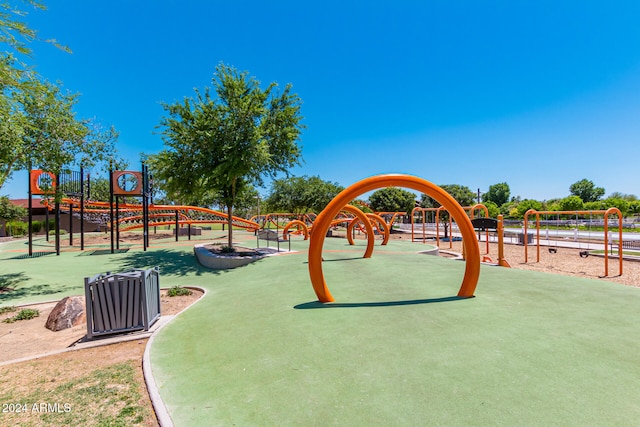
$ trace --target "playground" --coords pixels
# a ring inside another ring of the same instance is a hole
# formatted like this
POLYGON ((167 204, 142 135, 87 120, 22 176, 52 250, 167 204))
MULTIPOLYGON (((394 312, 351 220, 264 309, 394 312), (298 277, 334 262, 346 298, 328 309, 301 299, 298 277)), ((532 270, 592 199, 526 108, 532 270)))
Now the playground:
MULTIPOLYGON (((105 236, 91 235, 84 250, 47 241, 42 238, 0 244, 2 264, 0 306, 31 304, 83 293, 83 278, 100 272, 159 267, 162 287, 198 286, 207 292, 198 301, 163 325, 151 338, 133 336, 140 347, 122 344, 61 353, 38 359, 8 362, 0 368, 2 401, 35 400, 39 395, 26 393, 44 378, 68 391, 67 376, 83 375, 78 368, 95 369, 88 361, 100 356, 101 366, 127 357, 134 367, 144 345, 142 370, 136 367, 139 390, 148 388, 157 418, 141 397, 138 423, 170 425, 490 425, 630 425, 640 416, 636 393, 640 370, 634 356, 640 352, 638 262, 626 261, 624 274, 601 275, 602 260, 595 256, 583 257, 575 253, 576 248, 555 246, 536 262, 516 259, 526 246, 505 245, 511 269, 480 262, 495 257, 496 243, 478 244, 473 223, 449 195, 421 179, 390 176, 391 181, 411 180, 412 188, 423 186, 444 201, 463 238, 440 243, 441 256, 435 256, 437 246, 399 233, 393 240, 377 218, 345 205, 356 193, 382 184, 385 178, 371 177, 338 195, 314 221, 311 233, 269 242, 253 230, 235 229, 233 245, 252 248, 271 244, 283 252, 232 270, 213 270, 200 265, 193 254, 196 243, 224 242, 228 234, 216 226, 193 236, 159 232, 141 239, 139 232, 125 232, 117 236, 118 251, 101 241, 105 236), (327 237, 337 215, 345 210, 355 215, 344 231, 350 237, 355 234, 354 221, 362 221, 366 238, 327 237), (32 382, 34 369, 43 370, 32 382)), ((73 409, 53 420, 54 425, 89 425, 95 414, 68 398, 73 409)), ((47 340, 48 330, 30 339, 3 322, 0 326, 0 345, 10 348, 19 334, 33 346, 31 356, 38 356, 38 341, 47 340)), ((6 422, 24 422, 15 413, 6 422)))
MULTIPOLYGON (((633 356, 640 350, 636 303, 639 289, 610 282, 534 271, 482 266, 475 299, 460 299, 455 296, 464 272, 464 262, 421 254, 425 245, 398 238, 381 247, 377 241, 372 258, 364 259, 365 241, 357 239, 353 247, 343 238, 326 239, 323 255, 325 275, 337 302, 318 304, 308 279, 307 262, 308 240, 291 235, 292 254, 267 258, 242 268, 223 272, 204 269, 193 260, 194 240, 158 239, 144 252, 141 243, 133 244, 127 252, 89 256, 78 250, 26 259, 26 241, 2 244, 3 281, 22 276, 25 286, 20 298, 2 300, 2 305, 57 299, 66 294, 80 294, 83 276, 101 270, 162 265, 162 286, 195 285, 205 288, 208 294, 158 332, 149 348, 149 366, 163 405, 175 425, 264 424, 409 425, 428 423, 450 425, 511 424, 629 424, 640 415, 634 392, 640 372, 633 356)), ((128 351, 139 357, 144 343, 101 347, 87 356, 107 360, 128 351)), ((41 369, 61 382, 65 371, 76 369, 81 363, 61 365, 52 361, 72 357, 66 354, 42 359, 41 369)), ((35 369, 31 361, 0 367, 0 375, 5 385, 28 378, 17 374, 35 369)), ((241 245, 255 243, 254 233, 238 230, 236 238, 241 245)), ((220 230, 197 239, 225 238, 220 230)), ((595 256, 584 259, 574 256, 582 262, 596 262, 595 256)), ((629 269, 624 275, 640 277, 629 269)))

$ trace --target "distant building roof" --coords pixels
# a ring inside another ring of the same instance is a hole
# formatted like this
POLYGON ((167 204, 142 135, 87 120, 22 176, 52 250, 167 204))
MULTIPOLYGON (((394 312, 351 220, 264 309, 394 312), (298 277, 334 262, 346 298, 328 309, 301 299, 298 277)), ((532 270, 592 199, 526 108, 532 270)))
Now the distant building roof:
MULTIPOLYGON (((28 209, 29 205, 29 200, 30 199, 27 198, 23 199, 11 199, 10 201, 13 205, 27 209, 28 209)), ((42 208, 43 206, 41 203, 41 199, 37 198, 33 198, 32 201, 32 207, 35 208, 42 208)))

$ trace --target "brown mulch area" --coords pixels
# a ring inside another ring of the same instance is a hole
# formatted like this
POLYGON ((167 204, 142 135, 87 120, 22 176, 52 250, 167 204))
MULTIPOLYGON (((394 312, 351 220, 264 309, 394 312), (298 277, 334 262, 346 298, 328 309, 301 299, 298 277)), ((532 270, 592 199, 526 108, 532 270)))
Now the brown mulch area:
MULTIPOLYGON (((0 366, 0 387, 16 391, 39 388, 44 384, 70 380, 84 375, 90 372, 125 362, 133 363, 136 367, 136 380, 142 396, 140 405, 148 408, 150 416, 143 421, 141 425, 150 426, 158 426, 146 388, 142 370, 142 359, 148 338, 143 338, 130 341, 64 352, 0 366)), ((44 327, 48 314, 56 303, 48 303, 22 307, 19 308, 37 308, 40 312, 39 317, 8 324, 0 322, 0 363, 67 349, 86 335, 86 323, 63 331, 52 332, 44 327)), ((166 290, 161 290, 161 312, 163 316, 176 314, 193 303, 203 295, 202 291, 193 289, 190 296, 166 297, 166 290)), ((16 313, 0 314, 0 321, 16 313)))
MULTIPOLYGON (((539 271, 556 274, 596 279, 623 284, 629 286, 640 287, 640 260, 623 260, 623 274, 619 275, 619 262, 617 258, 609 257, 608 264, 608 276, 604 278, 605 266, 604 257, 591 255, 585 258, 580 257, 580 251, 585 250, 586 246, 582 249, 558 248, 556 253, 550 253, 546 247, 540 247, 540 262, 536 262, 537 258, 537 250, 535 245, 529 245, 527 260, 525 264, 525 250, 524 245, 504 244, 504 257, 512 268, 539 271)), ((498 243, 490 243, 488 255, 486 251, 486 242, 479 242, 481 257, 488 256, 493 264, 498 262, 498 243)), ((462 254, 462 242, 441 242, 439 247, 441 251, 451 251, 457 254, 462 254)), ((397 232, 391 234, 391 239, 411 240, 411 233, 397 232)), ((427 244, 435 245, 435 240, 428 240, 427 244)), ((367 238, 363 235, 356 235, 357 239, 367 238)), ((442 252, 440 256, 451 256, 442 252)), ((336 235, 341 236, 341 232, 336 235)))

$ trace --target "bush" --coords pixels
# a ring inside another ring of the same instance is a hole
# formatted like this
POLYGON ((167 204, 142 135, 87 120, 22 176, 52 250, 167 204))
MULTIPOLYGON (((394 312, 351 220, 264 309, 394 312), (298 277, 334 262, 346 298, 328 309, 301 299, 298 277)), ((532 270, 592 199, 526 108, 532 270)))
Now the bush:
POLYGON ((192 294, 192 292, 190 289, 184 288, 178 286, 174 286, 168 290, 167 295, 167 296, 171 297, 180 296, 187 296, 192 294))
POLYGON ((42 230, 43 226, 43 222, 37 220, 32 222, 32 228, 31 226, 32 233, 38 233, 42 230))
POLYGON ((14 306, 7 306, 5 307, 0 307, 0 315, 3 314, 16 311, 18 309, 14 306))
POLYGON ((7 230, 10 235, 15 236, 23 236, 27 234, 28 228, 28 223, 19 221, 11 221, 7 222, 7 230))
POLYGON ((14 316, 3 320, 4 323, 13 323, 17 321, 24 320, 29 320, 39 316, 40 312, 36 309, 23 309, 14 316))

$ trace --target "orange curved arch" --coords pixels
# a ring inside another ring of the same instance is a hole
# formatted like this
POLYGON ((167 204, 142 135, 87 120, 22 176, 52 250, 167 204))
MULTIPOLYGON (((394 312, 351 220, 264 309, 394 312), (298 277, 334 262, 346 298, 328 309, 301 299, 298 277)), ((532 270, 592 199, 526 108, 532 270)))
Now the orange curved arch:
POLYGON ((347 203, 362 194, 376 189, 390 186, 401 187, 407 187, 424 193, 433 198, 446 208, 451 214, 460 228, 463 238, 463 243, 466 253, 466 262, 464 278, 458 293, 459 297, 468 298, 473 296, 479 278, 480 268, 480 252, 471 221, 455 199, 440 187, 426 180, 414 176, 397 174, 389 174, 370 177, 360 181, 348 187, 336 196, 317 217, 314 226, 315 230, 310 240, 308 259, 309 273, 313 288, 320 302, 331 302, 335 301, 327 286, 322 269, 322 250, 325 237, 332 219, 347 203))
POLYGON ((390 218, 388 222, 389 229, 391 230, 394 224, 397 217, 402 216, 406 216, 408 212, 376 212, 374 213, 384 218, 386 216, 390 216, 390 218))
MULTIPOLYGON (((363 256, 363 258, 370 258, 373 252, 375 242, 375 238, 373 230, 371 223, 363 212, 355 206, 347 204, 340 210, 346 211, 356 216, 364 225, 366 231, 367 237, 367 247, 363 256)), ((352 238, 351 233, 347 232, 347 237, 351 245, 355 244, 352 238)), ((328 227, 322 231, 322 234, 325 235, 329 227, 328 227)), ((356 219, 351 221, 349 225, 353 224, 356 219)), ((318 218, 323 214, 321 213, 318 218)), ((316 219, 317 224, 318 219, 316 219)), ((336 214, 340 212, 338 211, 336 214)))
POLYGON ((290 228, 295 225, 299 227, 298 228, 302 230, 304 236, 304 240, 308 240, 309 236, 309 230, 307 226, 303 221, 297 220, 293 220, 286 224, 283 230, 283 239, 286 240, 288 239, 288 235, 287 233, 290 228))
POLYGON ((377 223, 382 227, 383 235, 383 240, 381 244, 385 246, 388 242, 390 237, 391 228, 390 227, 386 222, 380 215, 373 213, 368 213, 367 216, 376 220, 377 223))
MULTIPOLYGON (((374 221, 377 230, 380 231, 383 236, 383 240, 381 245, 386 245, 390 238, 390 229, 388 225, 384 219, 380 216, 376 214, 370 213, 365 214, 369 219, 369 221, 374 221)), ((351 246, 355 244, 353 240, 353 230, 361 221, 357 219, 355 219, 349 223, 347 229, 347 237, 351 246)))

